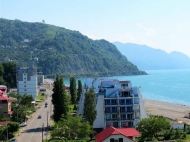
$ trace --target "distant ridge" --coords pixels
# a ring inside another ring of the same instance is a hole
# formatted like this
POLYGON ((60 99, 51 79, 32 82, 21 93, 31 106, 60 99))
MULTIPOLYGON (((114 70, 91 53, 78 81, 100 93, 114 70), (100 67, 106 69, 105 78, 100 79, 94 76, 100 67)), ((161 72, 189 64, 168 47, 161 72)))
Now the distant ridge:
POLYGON ((146 70, 153 70, 172 69, 190 69, 190 58, 186 55, 180 52, 174 51, 168 54, 168 53, 162 50, 153 48, 145 45, 141 45, 130 43, 113 42, 113 43, 121 53, 127 57, 129 61, 130 61, 139 67, 139 69, 146 70))
POLYGON ((89 77, 100 76, 110 76, 133 75, 141 75, 147 73, 139 70, 135 65, 128 61, 126 57, 120 53, 116 47, 111 43, 105 40, 94 40, 90 39, 86 36, 82 35, 80 32, 67 29, 64 28, 42 23, 33 23, 25 22, 18 20, 9 20, 0 18, 0 61, 3 61, 5 57, 9 57, 11 60, 18 61, 29 61, 32 57, 36 59, 36 63, 38 67, 38 71, 49 77, 54 78, 56 74, 62 75, 64 77, 68 77, 72 76, 79 77, 84 77, 91 76, 89 77))

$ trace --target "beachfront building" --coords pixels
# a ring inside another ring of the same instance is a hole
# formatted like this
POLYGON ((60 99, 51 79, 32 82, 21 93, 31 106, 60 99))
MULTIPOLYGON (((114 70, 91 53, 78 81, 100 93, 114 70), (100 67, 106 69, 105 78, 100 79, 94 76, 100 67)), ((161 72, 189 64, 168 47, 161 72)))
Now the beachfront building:
POLYGON ((37 80, 37 68, 35 67, 33 62, 31 62, 33 61, 29 62, 28 67, 18 66, 17 67, 17 72, 16 70, 17 76, 17 93, 22 95, 26 94, 28 95, 32 95, 32 96, 35 101, 36 96, 38 95, 37 80))
POLYGON ((98 129, 104 129, 110 126, 117 128, 132 127, 136 127, 140 120, 147 117, 146 111, 142 100, 142 96, 140 92, 139 87, 135 87, 131 85, 133 84, 129 80, 121 81, 114 79, 104 79, 97 78, 93 79, 87 79, 84 84, 83 89, 79 103, 77 113, 79 115, 83 115, 84 103, 85 96, 84 95, 87 89, 89 88, 93 88, 95 93, 96 93, 96 105, 97 115, 93 125, 93 128, 98 129))

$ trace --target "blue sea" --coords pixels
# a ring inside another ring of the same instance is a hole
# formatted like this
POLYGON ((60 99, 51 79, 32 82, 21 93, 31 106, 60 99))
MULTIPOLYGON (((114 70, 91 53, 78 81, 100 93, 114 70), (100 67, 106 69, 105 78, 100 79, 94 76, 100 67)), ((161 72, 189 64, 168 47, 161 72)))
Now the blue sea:
MULTIPOLYGON (((186 105, 190 105, 190 70, 147 70, 148 75, 128 76, 123 76, 103 77, 105 78, 123 80, 131 80, 133 86, 139 86, 143 98, 148 99, 173 103, 183 104, 186 105)), ((69 84, 69 79, 65 79, 64 82, 65 84, 69 84)), ((86 78, 76 78, 79 79, 83 82, 84 82, 86 78)))

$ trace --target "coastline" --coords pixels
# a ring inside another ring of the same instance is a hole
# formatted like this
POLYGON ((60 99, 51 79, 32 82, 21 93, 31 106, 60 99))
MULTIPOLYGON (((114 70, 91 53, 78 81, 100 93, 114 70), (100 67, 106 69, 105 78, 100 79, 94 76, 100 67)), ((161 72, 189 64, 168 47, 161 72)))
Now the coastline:
POLYGON ((181 104, 177 104, 173 103, 165 102, 155 100, 143 99, 144 105, 146 109, 147 113, 147 114, 152 115, 161 115, 168 118, 176 120, 186 122, 184 123, 190 124, 190 119, 184 117, 189 113, 190 113, 190 106, 181 104))
MULTIPOLYGON (((154 100, 147 99, 143 99, 144 105, 146 109, 148 115, 161 115, 165 117, 180 121, 182 121, 188 124, 190 124, 190 119, 187 118, 183 118, 189 113, 190 113, 190 106, 181 104, 167 102, 154 100)), ((54 80, 52 79, 44 79, 45 84, 53 84, 54 80)))

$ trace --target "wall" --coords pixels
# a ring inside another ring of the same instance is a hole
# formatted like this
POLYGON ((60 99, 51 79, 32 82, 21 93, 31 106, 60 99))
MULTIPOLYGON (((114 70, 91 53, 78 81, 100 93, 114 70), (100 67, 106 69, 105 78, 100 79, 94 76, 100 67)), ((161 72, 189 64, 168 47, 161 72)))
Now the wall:
POLYGON ((129 139, 122 135, 112 135, 110 136, 101 142, 110 142, 110 139, 113 138, 117 139, 122 138, 123 138, 123 142, 133 142, 133 141, 129 139))

